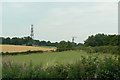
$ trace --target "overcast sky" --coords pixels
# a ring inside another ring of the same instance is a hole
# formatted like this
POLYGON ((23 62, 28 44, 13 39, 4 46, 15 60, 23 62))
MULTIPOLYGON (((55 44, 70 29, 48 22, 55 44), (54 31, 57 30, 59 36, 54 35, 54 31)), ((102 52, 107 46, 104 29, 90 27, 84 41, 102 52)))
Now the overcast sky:
POLYGON ((10 2, 8 3, 3 3, 2 8, 2 13, 3 13, 2 17, 2 21, 3 29, 2 36, 7 37, 20 37, 29 36, 30 34, 30 25, 33 24, 34 26, 34 38, 40 40, 52 41, 52 42, 64 40, 69 41, 67 40, 71 41, 72 37, 72 36, 76 36, 75 42, 84 42, 85 39, 87 39, 87 37, 93 34, 94 35, 98 33, 113 34, 117 34, 118 32, 118 7, 117 3, 107 2, 108 3, 96 2, 70 2, 56 2, 58 3, 52 2, 22 2, 20 3, 10 2))

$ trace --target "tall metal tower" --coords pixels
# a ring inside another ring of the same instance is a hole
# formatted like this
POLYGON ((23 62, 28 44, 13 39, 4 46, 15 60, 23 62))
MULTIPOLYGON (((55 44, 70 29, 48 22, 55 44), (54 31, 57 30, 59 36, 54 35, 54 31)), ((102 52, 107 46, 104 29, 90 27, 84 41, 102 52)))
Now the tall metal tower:
POLYGON ((75 38, 78 38, 74 36, 72 38, 72 43, 74 43, 75 38))
POLYGON ((33 24, 31 24, 31 34, 30 35, 33 40, 34 38, 33 28, 33 24))

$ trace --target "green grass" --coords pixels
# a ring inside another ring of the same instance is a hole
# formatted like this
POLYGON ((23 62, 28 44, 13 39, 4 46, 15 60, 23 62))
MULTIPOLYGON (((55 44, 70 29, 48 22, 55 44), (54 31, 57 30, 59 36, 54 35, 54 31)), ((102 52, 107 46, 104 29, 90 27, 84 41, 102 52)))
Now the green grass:
POLYGON ((3 56, 2 73, 2 78, 27 78, 31 79, 38 78, 46 78, 44 79, 53 78, 64 78, 65 80, 69 78, 73 78, 76 80, 78 80, 78 78, 82 79, 86 79, 90 80, 93 78, 95 78, 101 80, 104 78, 106 80, 112 79, 113 80, 118 80, 120 75, 120 63, 118 57, 120 56, 117 56, 109 54, 100 54, 96 53, 92 54, 93 53, 88 53, 81 51, 68 51, 64 52, 49 52, 41 54, 36 53, 34 54, 25 55, 7 56, 3 56), (28 63, 26 64, 18 64, 20 63, 28 63), (43 65, 39 64, 42 63, 43 65), (11 61, 12 60, 14 61, 11 61))
POLYGON ((81 59, 81 56, 86 57, 90 56, 93 57, 97 56, 101 58, 103 58, 105 56, 112 56, 114 55, 106 54, 97 54, 99 53, 93 54, 89 54, 85 52, 79 51, 67 51, 63 52, 49 52, 41 54, 42 53, 38 54, 40 53, 35 54, 23 55, 9 56, 4 56, 2 57, 3 61, 6 61, 10 59, 11 60, 13 61, 11 62, 18 63, 30 63, 28 62, 32 61, 33 65, 39 64, 43 64, 44 66, 48 66, 56 64, 56 63, 63 64, 73 63, 76 62, 76 61, 81 59))
POLYGON ((0 54, 0 80, 2 79, 2 56, 0 54))

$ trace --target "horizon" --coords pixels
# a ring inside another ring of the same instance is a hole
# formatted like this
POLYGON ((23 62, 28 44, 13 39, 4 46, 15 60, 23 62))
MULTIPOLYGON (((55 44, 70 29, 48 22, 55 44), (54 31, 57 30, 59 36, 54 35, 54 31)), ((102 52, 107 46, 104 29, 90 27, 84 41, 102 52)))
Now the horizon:
MULTIPOLYGON (((6 37, 3 36, 1 37, 0 38, 8 38, 12 39, 13 38, 19 38, 30 37, 30 36, 17 37, 8 37, 10 36, 6 37)), ((52 43, 61 42, 59 41, 53 42, 49 40, 46 41, 46 40, 32 39, 35 40, 44 41, 48 42, 49 41, 52 43)), ((93 36, 94 36, 98 34, 111 35, 120 35, 118 34, 106 34, 102 33, 98 33, 94 35, 93 36)), ((82 42, 73 42, 78 44, 82 42)), ((71 42, 73 41, 71 40, 67 40, 71 42)), ((60 40, 63 41, 67 41, 65 40, 60 40)), ((84 42, 81 43, 84 44, 84 42)), ((93 35, 89 35, 91 36, 93 35)), ((89 37, 89 36, 88 35, 88 37, 89 37)), ((88 38, 87 37, 87 39, 88 39, 88 38)))

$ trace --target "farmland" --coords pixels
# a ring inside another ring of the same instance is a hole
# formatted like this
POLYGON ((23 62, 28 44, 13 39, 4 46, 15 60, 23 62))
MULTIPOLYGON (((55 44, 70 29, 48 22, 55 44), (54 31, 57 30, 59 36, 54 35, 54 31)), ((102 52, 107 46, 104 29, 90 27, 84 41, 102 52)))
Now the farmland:
POLYGON ((5 56, 1 57, 3 58, 3 61, 10 60, 11 60, 16 63, 29 63, 31 60, 34 65, 38 64, 42 64, 41 63, 45 66, 54 65, 56 63, 65 64, 72 63, 76 62, 76 61, 81 59, 81 56, 86 57, 90 56, 93 57, 97 57, 102 58, 106 56, 110 56, 115 57, 113 55, 107 54, 96 54, 98 53, 94 54, 90 54, 82 51, 66 51, 62 52, 48 52, 41 54, 36 54, 24 55, 10 56, 5 56))
MULTIPOLYGON (((118 59, 118 55, 114 54, 109 54, 103 53, 98 51, 98 53, 94 53, 97 51, 94 51, 90 53, 85 50, 69 50, 68 51, 56 52, 52 51, 54 52, 47 51, 49 52, 26 54, 12 55, 8 55, 2 56, 2 78, 32 78, 30 79, 37 78, 65 78, 65 79, 69 78, 73 78, 77 79, 80 78, 82 79, 87 78, 89 79, 94 78, 98 78, 101 80, 102 80, 102 78, 108 79, 108 78, 112 79, 116 79, 120 78, 118 74, 120 74, 119 68, 120 70, 120 64, 118 59)), ((57 48, 53 47, 38 47, 26 46, 20 46, 25 48, 23 49, 29 50, 37 50, 32 48, 42 48, 39 50, 47 50, 46 48, 54 50, 55 49, 57 48), (28 47, 32 47, 30 48, 28 49, 28 47)), ((17 48, 17 46, 13 45, 8 45, 11 46, 16 46, 13 48, 17 48)), ((21 49, 19 46, 18 51, 20 48, 22 52, 23 51, 22 47, 21 49)), ((90 47, 90 50, 94 50, 94 49, 90 47)), ((15 51, 12 49, 11 49, 11 50, 15 51)), ((10 54, 12 54, 11 52, 10 54)))
MULTIPOLYGON (((104 78, 106 80, 110 79, 115 80, 119 80, 120 76, 120 63, 119 48, 117 43, 115 44, 109 44, 105 42, 100 42, 95 38, 96 42, 95 43, 91 42, 90 36, 89 38, 85 43, 87 44, 78 44, 68 41, 61 41, 56 43, 46 42, 43 41, 43 42, 38 41, 38 43, 37 47, 33 46, 23 46, 23 44, 20 45, 22 46, 16 44, 17 45, 1 45, 2 49, 2 54, 1 52, 2 58, 2 77, 5 78, 50 78, 64 78, 65 80, 69 78, 75 78, 76 80, 79 78, 86 80, 87 77, 87 80, 94 78, 98 79, 103 80, 102 78, 104 78), (47 47, 41 45, 48 45, 48 46, 52 45, 53 46, 54 44, 54 47, 47 47), (97 41, 100 44, 96 44, 97 41)), ((101 36, 101 34, 97 35, 95 36, 101 36)), ((29 42, 25 43, 28 44, 28 43, 29 42)))
MULTIPOLYGON (((21 64, 25 63, 29 63, 31 60, 34 65, 44 64, 42 65, 46 67, 47 66, 53 65, 57 63, 62 64, 66 64, 73 63, 81 59, 81 57, 86 57, 86 58, 90 56, 93 57, 103 58, 106 57, 114 57, 115 55, 108 54, 98 53, 91 53, 81 50, 75 50, 73 51, 54 52, 45 52, 41 54, 42 53, 33 53, 28 55, 24 55, 20 54, 22 55, 8 56, 2 56, 3 63, 5 61, 6 61, 10 60, 15 63, 19 63, 21 64)), ((2 46, 2 52, 10 52, 8 53, 17 52, 21 52, 31 50, 31 51, 40 50, 47 51, 52 50, 56 50, 56 48, 54 47, 39 47, 27 46, 13 45, 0 45, 1 46, 2 46)))
POLYGON ((2 49, 1 53, 2 52, 22 52, 31 50, 32 51, 39 50, 48 51, 52 50, 56 50, 56 48, 54 47, 43 47, 45 46, 41 47, 38 47, 28 46, 14 45, 0 45, 0 46, 2 49))
POLYGON ((89 78, 87 80, 91 79, 92 78, 99 78, 99 80, 102 80, 102 78, 107 79, 112 79, 117 80, 120 78, 119 73, 120 73, 119 68, 120 70, 120 64, 116 57, 114 55, 108 54, 90 53, 92 54, 81 51, 66 51, 62 52, 49 52, 41 54, 33 54, 25 55, 7 56, 3 56, 3 69, 2 67, 3 72, 2 77, 5 78, 31 78, 29 79, 38 78, 64 78, 65 80, 69 78, 79 79, 78 78, 84 79, 89 78))

